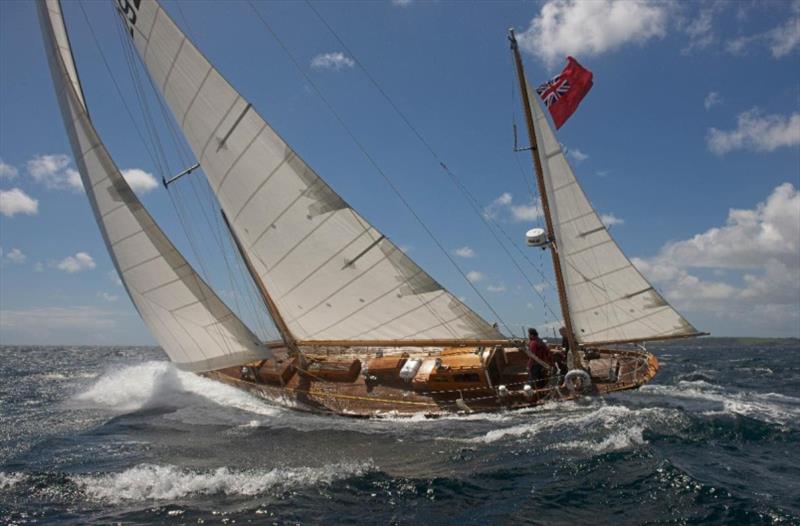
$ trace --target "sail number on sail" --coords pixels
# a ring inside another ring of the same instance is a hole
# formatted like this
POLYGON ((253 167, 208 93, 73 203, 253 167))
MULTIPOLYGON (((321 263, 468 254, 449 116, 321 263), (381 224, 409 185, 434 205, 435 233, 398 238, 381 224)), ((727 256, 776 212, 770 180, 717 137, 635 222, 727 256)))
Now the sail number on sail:
POLYGON ((118 8, 123 17, 127 23, 132 39, 134 35, 133 30, 137 20, 137 13, 141 3, 141 0, 117 0, 118 8))

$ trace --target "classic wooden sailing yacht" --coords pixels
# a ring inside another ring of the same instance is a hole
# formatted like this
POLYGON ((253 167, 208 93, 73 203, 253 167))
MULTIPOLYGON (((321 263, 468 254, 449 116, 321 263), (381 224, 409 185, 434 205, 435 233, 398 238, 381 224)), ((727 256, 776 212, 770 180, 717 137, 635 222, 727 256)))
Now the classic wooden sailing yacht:
POLYGON ((541 245, 551 252, 564 322, 570 343, 569 361, 573 370, 543 386, 528 386, 522 341, 508 338, 443 287, 350 206, 300 158, 200 52, 155 0, 118 0, 118 8, 134 46, 152 80, 186 138, 219 203, 224 220, 282 340, 263 343, 212 290, 164 234, 127 184, 92 125, 58 0, 38 0, 38 10, 54 84, 74 154, 93 212, 119 276, 144 322, 176 366, 247 390, 265 398, 300 408, 359 416, 425 414, 501 410, 537 405, 544 401, 637 388, 657 374, 658 361, 643 349, 610 349, 611 345, 696 336, 699 332, 668 304, 619 249, 581 189, 537 97, 527 83, 513 31, 510 35, 547 230, 541 245))

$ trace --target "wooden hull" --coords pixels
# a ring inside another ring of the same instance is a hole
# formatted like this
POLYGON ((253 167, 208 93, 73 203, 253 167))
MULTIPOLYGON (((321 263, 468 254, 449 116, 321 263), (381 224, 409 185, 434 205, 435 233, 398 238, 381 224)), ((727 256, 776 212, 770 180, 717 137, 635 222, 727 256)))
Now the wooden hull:
POLYGON ((567 389, 561 377, 546 378, 532 388, 527 388, 527 358, 517 349, 461 349, 416 350, 383 356, 378 352, 329 356, 309 354, 303 362, 279 352, 277 363, 267 362, 203 373, 207 377, 245 390, 270 402, 299 410, 330 413, 356 417, 407 416, 423 414, 428 417, 456 414, 503 411, 537 406, 547 402, 569 400, 584 396, 599 396, 618 391, 638 388, 654 377, 659 367, 656 357, 644 351, 599 349, 583 352, 583 360, 591 377, 591 385, 580 391, 567 389), (400 373, 405 362, 420 360, 418 368, 411 377, 401 378, 400 373))

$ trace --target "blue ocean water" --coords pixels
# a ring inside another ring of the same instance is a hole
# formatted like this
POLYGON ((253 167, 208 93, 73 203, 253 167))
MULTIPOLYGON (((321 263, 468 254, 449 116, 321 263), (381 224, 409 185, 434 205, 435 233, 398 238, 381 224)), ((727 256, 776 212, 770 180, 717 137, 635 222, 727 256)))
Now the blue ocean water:
POLYGON ((709 339, 651 347, 663 365, 654 382, 637 391, 508 413, 439 419, 358 420, 300 413, 269 405, 233 388, 174 369, 157 349, 117 348, 1 347, 0 357, 0 524, 585 524, 800 524, 800 344, 795 340, 758 344, 709 339))

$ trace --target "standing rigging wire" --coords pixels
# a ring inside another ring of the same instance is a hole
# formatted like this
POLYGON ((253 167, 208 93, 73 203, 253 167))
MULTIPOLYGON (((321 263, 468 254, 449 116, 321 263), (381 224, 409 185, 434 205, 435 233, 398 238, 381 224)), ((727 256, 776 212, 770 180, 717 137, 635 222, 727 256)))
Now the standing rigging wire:
POLYGON ((397 187, 347 125, 339 114, 323 94, 317 85, 303 69, 295 57, 255 6, 252 0, 246 1, 260 21, 286 54, 290 60, 305 79, 317 95, 368 161, 384 180, 397 197, 466 282, 501 324, 511 333, 511 329, 487 299, 469 279, 461 268, 455 261, 428 226, 416 212, 397 187))
MULTIPOLYGON (((158 133, 148 107, 144 98, 144 92, 133 74, 136 95, 145 123, 145 127, 154 147, 155 155, 147 148, 147 144, 123 96, 100 45, 95 32, 81 0, 79 6, 92 35, 94 44, 99 52, 109 75, 126 108, 128 114, 145 148, 155 165, 156 169, 164 173, 164 166, 168 167, 168 161, 164 152, 159 143, 158 133)), ((216 330, 228 352, 232 352, 229 342, 223 335, 220 323, 215 323, 216 330)), ((128 40, 123 38, 122 48, 130 74, 132 65, 126 52, 125 42, 128 40)), ((176 336, 168 325, 161 323, 175 340, 176 336)), ((118 37, 121 37, 119 25, 115 24, 118 37)), ((200 289, 203 302, 207 302, 204 292, 200 289)), ((112 12, 112 17, 117 18, 116 12, 112 12)), ((166 307, 160 306, 166 310, 170 310, 166 307)))
POLYGON ((124 106, 127 113, 133 124, 138 136, 142 143, 155 168, 159 170, 159 164, 156 159, 155 155, 150 149, 138 124, 133 116, 133 114, 122 92, 120 87, 112 73, 110 66, 104 53, 103 52, 96 34, 91 24, 83 4, 83 0, 80 0, 78 3, 93 40, 94 44, 111 79, 117 93, 124 106))
MULTIPOLYGON (((236 276, 228 259, 227 249, 223 240, 230 236, 223 235, 219 221, 214 222, 208 215, 207 207, 200 206, 201 211, 223 257, 237 310, 237 312, 244 312, 238 301, 239 295, 248 298, 252 317, 263 335, 274 339, 274 332, 269 329, 265 322, 265 311, 258 308, 253 300, 254 284, 250 283, 251 278, 243 276, 241 264, 237 265, 242 282, 235 280, 236 276)), ((210 276, 205 268, 205 259, 199 247, 203 247, 195 235, 190 216, 190 208, 184 203, 179 190, 174 197, 167 187, 167 192, 192 250, 201 268, 205 282, 210 282, 210 276)), ((169 130, 173 144, 183 166, 191 164, 193 157, 186 144, 180 140, 181 135, 176 125, 170 117, 150 77, 145 73, 161 110, 161 116, 169 130)), ((117 26, 117 30, 134 84, 137 89, 137 97, 145 98, 145 89, 137 68, 136 53, 127 35, 117 26)), ((156 130, 155 121, 148 107, 141 110, 150 127, 152 140, 161 146, 156 130)), ((190 184, 195 195, 197 204, 201 201, 193 179, 190 184)), ((209 209, 219 208, 211 197, 209 209)), ((163 164, 167 165, 166 157, 163 148, 159 148, 164 159, 163 164)), ((112 7, 112 16, 117 16, 112 7)), ((204 194, 210 195, 210 188, 204 194)), ((109 74, 114 78, 109 69, 109 74)))
MULTIPOLYGON (((138 71, 133 44, 124 31, 120 29, 121 24, 116 24, 118 37, 121 41, 124 55, 127 63, 145 121, 152 133, 151 137, 158 146, 159 152, 163 156, 165 164, 169 169, 169 162, 158 135, 158 128, 147 103, 144 85, 138 71)), ((210 283, 210 276, 206 268, 203 256, 197 246, 198 244, 193 235, 185 207, 182 203, 179 196, 175 196, 168 191, 169 197, 191 249, 200 269, 200 275, 196 276, 198 289, 203 302, 207 303, 206 295, 199 282, 210 283)), ((181 150, 179 141, 174 129, 170 128, 177 156, 182 157, 181 162, 187 164, 188 155, 185 149, 181 150)), ((221 322, 213 324, 220 339, 230 354, 233 352, 229 342, 222 332, 221 322)), ((160 105, 161 113, 168 128, 170 121, 165 118, 163 103, 155 92, 156 99, 160 105)), ((112 16, 120 21, 116 12, 112 9, 112 16)), ((155 88, 150 78, 150 85, 154 92, 155 88)))
MULTIPOLYGON (((533 183, 534 177, 529 176, 523 168, 519 158, 517 147, 517 125, 516 120, 518 104, 517 87, 518 83, 515 78, 514 63, 513 58, 509 63, 512 71, 510 77, 511 83, 510 98, 511 117, 512 125, 514 132, 514 140, 515 150, 512 154, 520 175, 531 196, 531 201, 534 206, 541 206, 537 186, 533 183)), ((537 272, 542 277, 546 279, 541 283, 547 287, 553 288, 553 284, 550 280, 545 278, 544 267, 544 251, 539 250, 538 264, 538 268, 516 244, 513 244, 517 250, 537 272)), ((541 284, 533 285, 534 290, 538 293, 543 302, 545 308, 543 311, 544 318, 543 323, 546 327, 548 323, 548 312, 553 315, 554 321, 560 320, 550 306, 543 292, 538 289, 541 284)), ((535 225, 540 228, 544 227, 542 214, 538 214, 535 220, 535 225)))
MULTIPOLYGON (((338 34, 313 5, 309 0, 305 0, 305 2, 342 47, 351 57, 372 84, 388 103, 395 112, 421 143, 460 191, 510 260, 540 299, 547 310, 557 317, 546 299, 536 288, 527 275, 494 230, 497 229, 542 278, 546 282, 550 285, 550 281, 546 274, 527 257, 501 225, 484 214, 478 201, 460 179, 447 165, 432 146, 424 137, 373 76, 369 72, 364 65, 344 42, 338 34)), ((521 172, 535 204, 536 196, 530 185, 530 181, 521 172)), ((516 154, 515 159, 520 164, 516 154)))
MULTIPOLYGON (((214 214, 210 216, 208 211, 218 209, 220 204, 210 187, 208 180, 205 176, 205 183, 197 182, 195 178, 189 178, 189 184, 195 197, 195 203, 203 202, 197 188, 198 183, 205 190, 204 195, 209 206, 198 205, 203 217, 217 244, 217 249, 221 252, 228 276, 228 281, 232 289, 234 301, 239 312, 243 312, 239 303, 239 294, 248 298, 254 319, 264 335, 276 339, 275 332, 269 329, 264 322, 265 310, 257 308, 252 294, 257 292, 251 276, 244 274, 243 262, 234 255, 239 277, 243 278, 241 283, 237 280, 227 253, 229 249, 233 249, 233 254, 238 254, 238 250, 234 245, 226 226, 223 234, 222 220, 214 214), (230 240, 226 246, 224 239, 230 240)), ((182 154, 184 165, 188 166, 193 163, 194 156, 189 146, 183 138, 183 132, 179 128, 176 120, 171 115, 151 76, 147 76, 161 110, 162 117, 172 136, 173 142, 182 154)), ((186 27, 187 33, 191 33, 188 21, 179 2, 175 0, 175 4, 186 27)), ((181 188, 186 184, 178 184, 176 188, 176 194, 180 194, 181 188)), ((191 229, 192 222, 188 222, 188 228, 191 229)), ((186 207, 187 215, 190 208, 186 207)))

